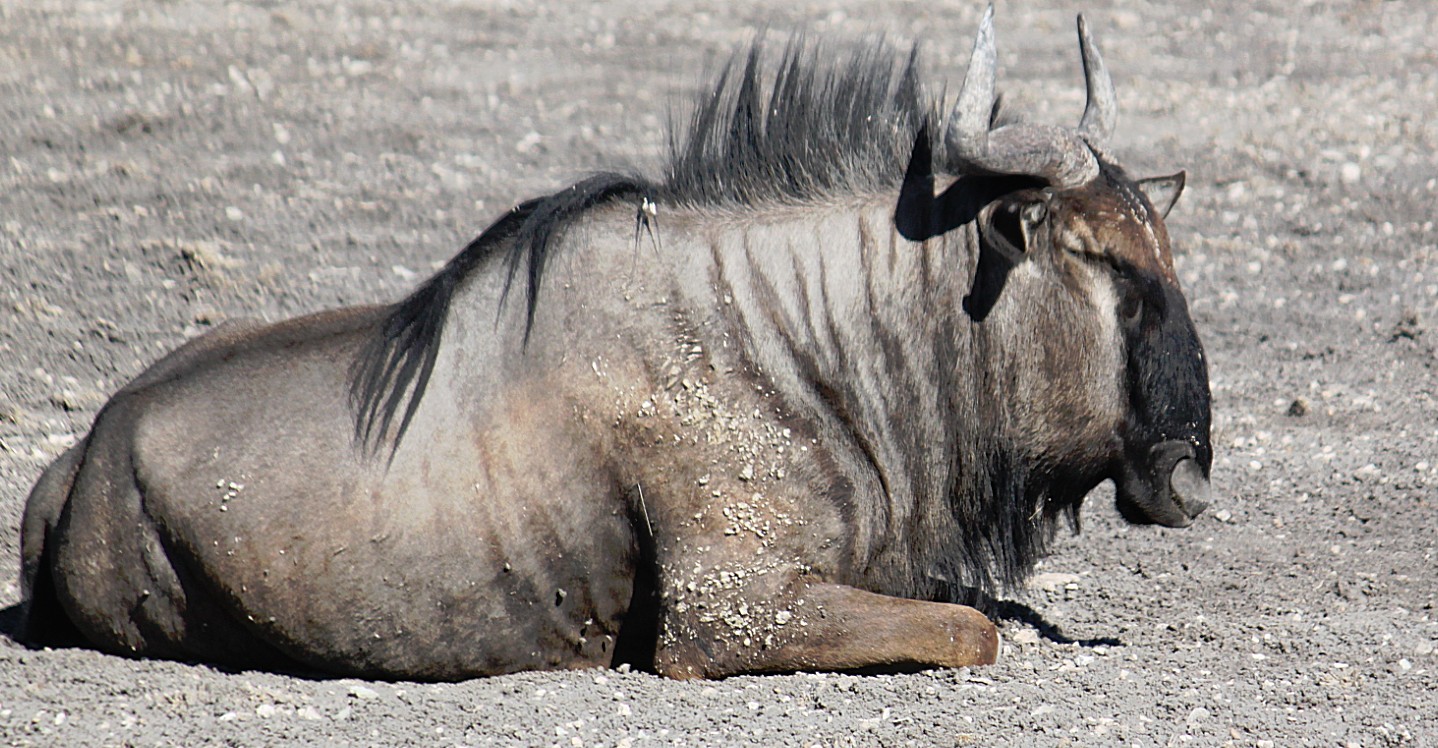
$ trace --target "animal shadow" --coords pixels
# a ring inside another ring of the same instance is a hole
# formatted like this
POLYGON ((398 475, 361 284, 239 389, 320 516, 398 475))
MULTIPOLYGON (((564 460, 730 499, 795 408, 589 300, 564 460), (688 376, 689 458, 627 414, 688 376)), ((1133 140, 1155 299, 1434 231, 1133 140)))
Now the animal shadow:
POLYGON ((1057 644, 1071 644, 1086 648, 1123 646, 1123 642, 1116 637, 1108 636, 1085 638, 1075 638, 1065 634, 1059 626, 1047 620, 1044 615, 1027 604, 1012 600, 999 600, 977 590, 965 589, 967 599, 960 601, 979 610, 992 620, 1021 623, 1033 627, 1041 638, 1057 644))
POLYGON ((21 622, 22 604, 17 603, 0 610, 0 635, 18 642, 18 635, 21 622))

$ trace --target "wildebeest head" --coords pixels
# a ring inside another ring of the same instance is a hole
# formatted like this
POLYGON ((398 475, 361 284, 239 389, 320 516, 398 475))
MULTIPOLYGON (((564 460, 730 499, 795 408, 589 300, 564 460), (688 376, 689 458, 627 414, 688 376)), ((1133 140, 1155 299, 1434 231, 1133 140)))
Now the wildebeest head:
MULTIPOLYGON (((1099 437, 1085 446, 1087 462, 1103 461, 1099 475, 1115 480, 1120 512, 1131 522, 1184 526, 1206 508, 1211 461, 1209 388, 1204 355, 1174 271, 1163 215, 1181 190, 1183 175, 1134 182, 1118 167, 1099 159, 1099 176, 1081 187, 1032 189, 1013 193, 987 207, 980 216, 981 253, 1006 254, 1029 266, 1041 282, 1068 288, 1094 300, 1100 314, 1112 315, 1113 323, 1101 323, 1086 337, 1036 320, 1040 334, 1073 337, 1051 341, 1052 359, 1044 375, 1073 383, 1072 371, 1053 370, 1080 360, 1107 360, 1104 349, 1113 344, 1119 370, 1114 398, 1098 398, 1091 423, 1079 432, 1099 437), (1151 195, 1164 197, 1157 207, 1151 195), (1093 448, 1107 443, 1101 455, 1093 448), (1092 347, 1078 350, 1079 340, 1092 347)), ((1070 439, 1074 433, 1053 433, 1050 438, 1070 439)))
POLYGON ((942 142, 949 159, 994 182, 976 215, 980 250, 975 280, 963 307, 974 321, 989 323, 1011 354, 995 375, 1012 383, 1006 392, 1024 403, 1007 407, 1009 426, 1040 471, 1048 473, 1050 508, 1074 507, 1099 481, 1114 480, 1120 512, 1130 522, 1185 526, 1207 507, 1211 461, 1209 386, 1204 356, 1175 272, 1164 219, 1182 191, 1185 175, 1133 180, 1099 148, 1115 126, 1116 108, 1112 82, 1080 16, 1079 34, 1089 99, 1077 129, 1022 123, 990 129, 994 101, 994 47, 990 7, 981 28, 965 83, 942 142))

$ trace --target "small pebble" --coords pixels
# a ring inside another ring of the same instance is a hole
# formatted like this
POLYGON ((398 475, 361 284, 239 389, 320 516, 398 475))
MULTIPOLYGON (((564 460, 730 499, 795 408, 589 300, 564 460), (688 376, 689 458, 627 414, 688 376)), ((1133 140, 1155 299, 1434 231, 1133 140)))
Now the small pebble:
POLYGON ((1354 472, 1354 477, 1363 480, 1370 480, 1378 476, 1381 472, 1377 466, 1369 462, 1354 472))
POLYGON ((1039 643, 1040 639, 1039 634, 1033 629, 1024 629, 1019 631, 1009 638, 1013 643, 1024 645, 1030 645, 1039 643))
POLYGON ((362 685, 354 685, 349 688, 348 693, 350 697, 361 699, 369 700, 378 698, 379 694, 375 690, 362 685))

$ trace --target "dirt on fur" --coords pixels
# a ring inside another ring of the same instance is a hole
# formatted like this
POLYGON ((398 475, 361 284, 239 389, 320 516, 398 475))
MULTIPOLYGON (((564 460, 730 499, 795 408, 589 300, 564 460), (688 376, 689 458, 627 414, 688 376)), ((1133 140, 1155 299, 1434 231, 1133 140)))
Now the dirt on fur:
MULTIPOLYGON (((886 676, 802 675, 678 683, 631 671, 532 673, 444 685, 315 679, 114 657, 80 649, 32 651, 0 635, 0 741, 12 745, 1035 745, 1438 746, 1438 221, 1438 9, 1424 0, 1095 2, 1090 8, 1047 0, 997 8, 1001 84, 1011 109, 1041 121, 1072 123, 1084 104, 1072 17, 1086 9, 1115 78, 1122 113, 1112 151, 1137 175, 1189 170, 1188 189, 1170 219, 1181 278, 1211 362, 1217 503, 1188 530, 1125 526, 1103 489, 1088 500, 1083 534, 1061 540, 1028 589, 1001 605, 1006 651, 995 667, 886 676)), ((671 107, 703 83, 705 70, 760 29, 921 41, 932 77, 958 88, 982 3, 947 3, 571 2, 39 0, 0 3, 0 608, 1 635, 18 622, 18 527, 27 492, 45 465, 84 432, 108 395, 176 344, 232 318, 278 319, 331 306, 396 300, 510 205, 605 167, 654 164, 671 107)))

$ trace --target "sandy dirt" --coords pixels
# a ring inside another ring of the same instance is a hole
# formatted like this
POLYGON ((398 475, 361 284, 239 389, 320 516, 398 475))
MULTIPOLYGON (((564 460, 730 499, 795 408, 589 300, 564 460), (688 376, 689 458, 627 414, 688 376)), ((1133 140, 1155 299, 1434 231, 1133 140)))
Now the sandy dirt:
MULTIPOLYGON (((1216 421, 1215 506, 1186 531, 1124 526, 1103 490, 1089 499, 1083 535, 1064 538, 999 624, 1009 648, 995 667, 894 676, 803 675, 686 683, 615 671, 519 675, 447 685, 318 680, 166 662, 133 661, 82 650, 31 651, 0 635, 0 742, 16 745, 855 745, 1438 746, 1438 379, 1438 8, 1424 1, 1220 2, 1108 0, 1087 8, 1115 76, 1123 112, 1112 150, 1137 174, 1189 170, 1189 189, 1171 218, 1182 280, 1210 357, 1216 421)), ((0 0, 0 609, 1 635, 16 625, 19 520, 28 488, 51 458, 85 431, 106 396, 176 344, 232 317, 281 318, 330 306, 397 299, 509 205, 605 166, 649 163, 661 147, 668 107, 699 85, 705 66, 762 27, 923 41, 928 65, 956 91, 981 4, 852 0, 779 9, 755 2, 264 2, 0 0)), ((1072 123, 1083 105, 1071 3, 1002 3, 998 15, 1001 82, 1011 106, 1039 120, 1072 123)))

